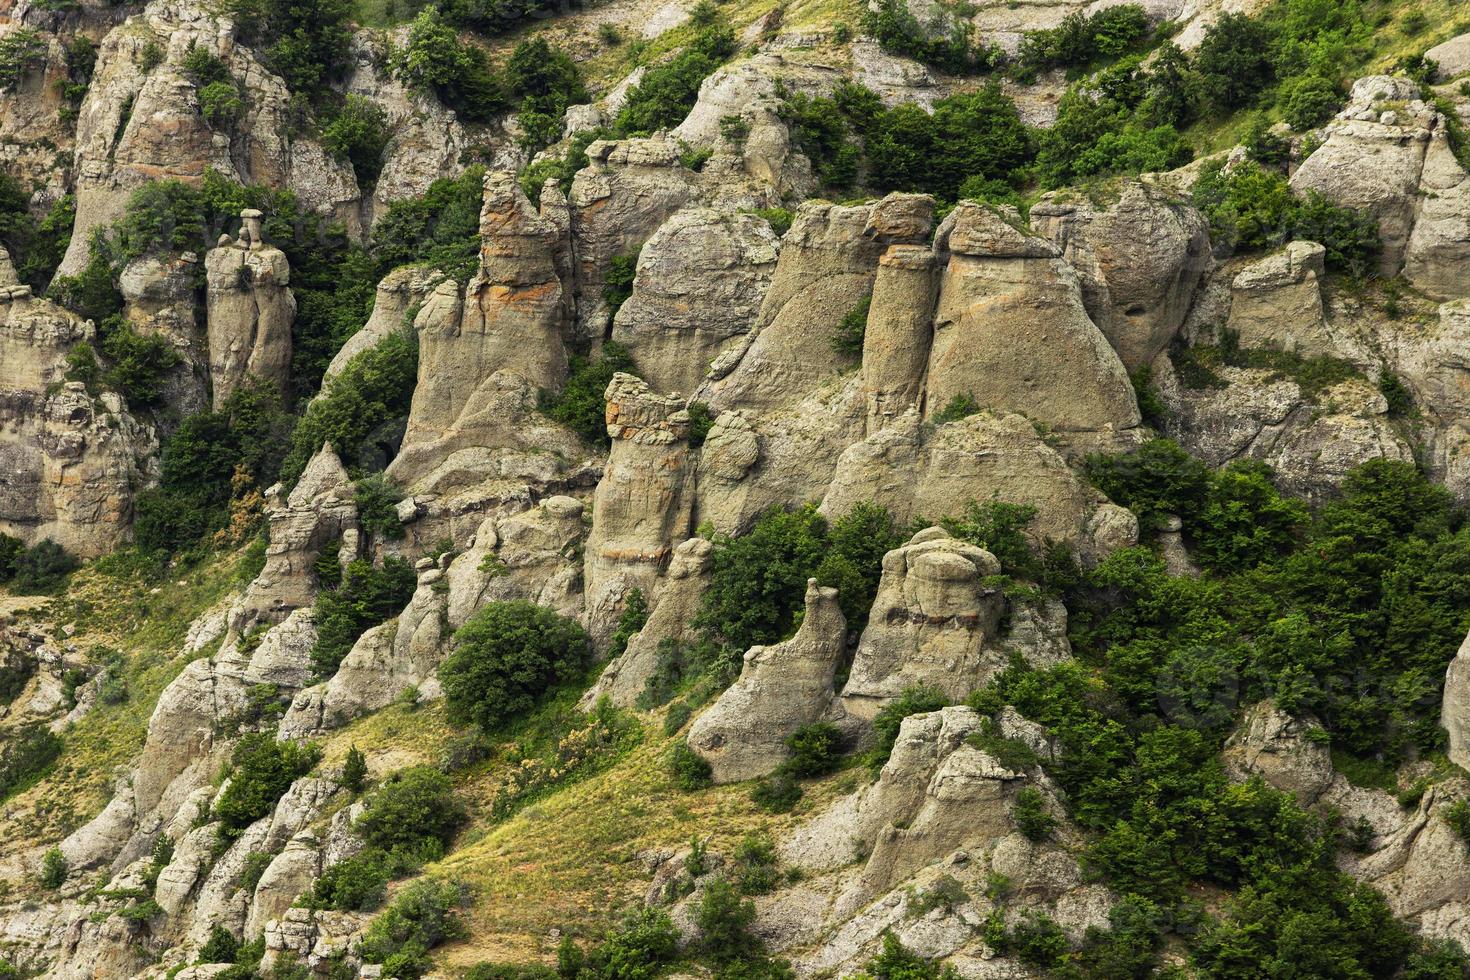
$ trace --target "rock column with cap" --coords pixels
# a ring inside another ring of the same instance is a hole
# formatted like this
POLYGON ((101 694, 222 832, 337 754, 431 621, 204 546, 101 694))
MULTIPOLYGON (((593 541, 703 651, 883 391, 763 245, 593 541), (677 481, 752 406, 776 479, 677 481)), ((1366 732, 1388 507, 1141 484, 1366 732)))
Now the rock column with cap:
POLYGON ((209 355, 214 404, 216 409, 251 377, 285 392, 292 353, 292 331, 297 305, 289 287, 290 267, 284 252, 263 242, 261 211, 248 209, 241 212, 242 225, 237 240, 224 235, 206 257, 209 355))

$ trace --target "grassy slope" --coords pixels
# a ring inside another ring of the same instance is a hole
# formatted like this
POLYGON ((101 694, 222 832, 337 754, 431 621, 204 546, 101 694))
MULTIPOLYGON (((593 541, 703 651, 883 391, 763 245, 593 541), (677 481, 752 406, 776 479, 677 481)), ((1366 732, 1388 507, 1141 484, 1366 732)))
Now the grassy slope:
POLYGON ((160 693, 192 658, 181 652, 190 622, 242 583, 243 551, 218 557, 158 585, 129 574, 105 574, 91 567, 76 574, 65 594, 25 615, 28 620, 49 626, 59 639, 63 624, 76 629, 68 642, 84 653, 97 645, 121 650, 127 657, 128 700, 118 705, 99 705, 63 734, 64 750, 54 768, 37 785, 7 803, 0 824, 0 839, 18 848, 30 847, 35 841, 58 839, 93 817, 111 799, 115 768, 131 763, 143 746, 147 723, 160 693))

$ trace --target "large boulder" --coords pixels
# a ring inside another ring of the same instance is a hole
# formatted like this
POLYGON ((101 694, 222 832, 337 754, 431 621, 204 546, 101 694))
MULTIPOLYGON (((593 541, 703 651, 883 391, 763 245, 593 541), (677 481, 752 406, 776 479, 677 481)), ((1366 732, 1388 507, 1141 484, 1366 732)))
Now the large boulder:
POLYGON ((1232 302, 1226 328, 1236 334, 1242 347, 1275 349, 1312 357, 1334 356, 1338 351, 1325 318, 1320 281, 1325 273, 1325 247, 1313 242, 1293 241, 1279 252, 1249 265, 1236 276, 1232 284, 1232 302))
POLYGON ((1416 219, 1406 247, 1403 274, 1415 287, 1436 298, 1451 299, 1470 295, 1470 277, 1465 273, 1470 257, 1470 178, 1451 147, 1446 123, 1441 122, 1431 138, 1422 169, 1416 219))
POLYGON ((1441 723, 1448 734, 1448 753, 1450 760, 1463 768, 1470 769, 1470 637, 1466 638, 1447 668, 1442 699, 1441 723))
POLYGON ((687 740, 689 746, 710 763, 715 783, 734 782, 765 775, 775 770, 787 756, 786 739, 803 726, 821 720, 832 708, 834 674, 845 650, 846 624, 838 602, 836 589, 818 586, 815 580, 808 581, 804 619, 794 637, 770 646, 755 646, 746 652, 740 677, 692 725, 687 740))
POLYGON ((657 391, 691 393, 703 378, 711 362, 751 329, 775 267, 780 244, 767 222, 755 215, 723 213, 706 207, 681 210, 659 228, 641 249, 631 296, 622 304, 614 320, 612 339, 624 345, 632 355, 641 377, 657 391))
POLYGON ((216 409, 234 392, 254 379, 285 394, 292 354, 292 327, 296 314, 296 302, 289 288, 290 265, 283 251, 263 242, 260 211, 249 209, 241 212, 242 226, 237 239, 224 238, 206 256, 210 374, 216 409))
POLYGON ((894 422, 921 402, 924 376, 932 342, 934 305, 937 297, 934 254, 928 246, 899 244, 890 246, 880 257, 864 331, 862 355, 862 381, 867 411, 867 432, 871 435, 894 422))
POLYGON ((848 715, 869 719, 907 687, 924 686, 942 690, 950 701, 959 701, 984 684, 990 674, 1004 667, 1006 658, 995 641, 1006 600, 989 579, 1000 572, 999 562, 987 551, 954 539, 937 526, 920 532, 908 544, 884 555, 882 575, 867 626, 861 638, 841 700, 848 715))
POLYGON ((1105 205, 1075 191, 1049 194, 1029 211, 1035 229, 1062 247, 1064 257, 1077 273, 1088 314, 1115 349, 1129 371, 1148 364, 1169 345, 1183 323, 1210 255, 1209 226, 1199 211, 1158 186, 1132 180, 1105 205))
POLYGON ((989 207, 962 201, 936 233, 936 250, 948 256, 941 280, 927 380, 926 417, 934 417, 960 398, 980 407, 1019 412, 1059 431, 1123 430, 1138 426, 1140 419, 1135 396, 1121 360, 1086 312, 1078 279, 1053 242, 1026 232, 989 207))

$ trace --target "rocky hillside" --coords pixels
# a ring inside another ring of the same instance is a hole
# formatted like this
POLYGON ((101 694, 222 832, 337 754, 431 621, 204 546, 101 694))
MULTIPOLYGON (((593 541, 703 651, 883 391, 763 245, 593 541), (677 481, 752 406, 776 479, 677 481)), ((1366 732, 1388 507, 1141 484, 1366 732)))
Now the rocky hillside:
POLYGON ((1470 15, 1454 0, 871 0, 609 0, 583 8, 525 0, 0 0, 0 978, 472 978, 494 980, 1093 978, 1470 978, 1470 15))

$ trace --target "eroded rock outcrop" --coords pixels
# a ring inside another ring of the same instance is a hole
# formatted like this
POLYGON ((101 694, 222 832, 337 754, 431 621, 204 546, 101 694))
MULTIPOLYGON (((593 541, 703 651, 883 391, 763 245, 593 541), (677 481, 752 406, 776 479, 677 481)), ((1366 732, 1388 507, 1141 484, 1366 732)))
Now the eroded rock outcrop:
POLYGON ((687 739, 688 745, 710 763, 715 783, 735 782, 773 772, 789 754, 784 741, 799 728, 822 718, 830 709, 833 696, 833 677, 845 649, 846 625, 833 588, 821 587, 812 579, 807 585, 805 615, 794 637, 770 646, 755 646, 746 652, 740 677, 694 722, 687 739))
POLYGON ((882 575, 867 626, 863 631, 841 701, 848 714, 867 719, 906 688, 920 685, 940 689, 955 702, 984 685, 987 675, 1005 665, 995 640, 1005 601, 998 588, 986 581, 1000 572, 1000 563, 987 551, 954 539, 938 527, 921 531, 908 544, 884 556, 882 575))
POLYGON ((89 393, 84 383, 68 381, 67 353, 78 345, 90 345, 95 337, 94 326, 50 302, 32 297, 30 287, 17 284, 7 258, 0 279, 0 531, 30 544, 49 538, 74 554, 89 558, 105 553, 126 540, 131 525, 133 495, 157 479, 157 442, 153 430, 137 421, 119 396, 111 392, 89 393))
POLYGON ((680 399, 658 395, 639 379, 622 373, 615 375, 605 393, 607 430, 613 445, 593 500, 595 519, 586 544, 585 582, 587 595, 586 618, 595 638, 603 638, 612 629, 630 591, 638 588, 647 597, 668 562, 674 544, 692 533, 693 491, 693 466, 688 443, 689 418, 680 399))
POLYGON ((217 409, 232 393, 253 380, 286 393, 292 353, 292 327, 296 314, 296 302, 289 288, 290 265, 283 251, 263 242, 261 212, 250 208, 241 212, 242 227, 237 238, 222 237, 219 246, 209 251, 205 259, 208 287, 208 336, 214 404, 217 409))
POLYGON ((867 409, 867 433, 874 434, 921 403, 924 376, 932 343, 934 306, 937 296, 936 259, 931 249, 925 245, 891 245, 880 257, 864 331, 862 355, 862 380, 867 409))
POLYGON ((1248 265, 1232 282, 1232 300, 1226 328, 1238 335, 1240 346, 1269 348, 1299 354, 1304 357, 1332 356, 1338 351, 1325 318, 1321 281, 1325 273, 1325 249, 1317 243, 1296 241, 1277 253, 1248 265))
POLYGON ((1148 364, 1174 339, 1190 307, 1201 275, 1210 259, 1210 242, 1206 220, 1197 210, 1162 189, 1140 181, 1130 181, 1107 206, 1071 191, 1050 194, 1029 211, 1035 229, 1061 246, 1065 259, 1077 273, 1086 310, 1129 370, 1148 364))
POLYGON ((1019 412, 1062 432, 1131 429, 1141 421, 1134 394, 1121 360, 1086 312, 1078 279, 1053 242, 1028 233, 988 207, 962 201, 936 233, 936 250, 948 256, 941 283, 927 377, 926 417, 933 417, 960 398, 978 407, 1019 412))
POLYGON ((658 666, 660 647, 666 643, 678 643, 694 636, 692 623, 698 611, 712 571, 714 546, 708 539, 697 537, 683 542, 675 549, 666 574, 660 579, 651 599, 651 611, 643 629, 628 640, 626 652, 609 662, 596 682, 578 703, 587 711, 605 694, 618 707, 633 707, 658 666))
POLYGON ((696 388, 715 359, 751 329, 774 270, 780 243, 765 220, 750 214, 728 214, 704 207, 684 209, 662 224, 642 247, 631 296, 623 303, 614 320, 612 339, 624 345, 633 357, 641 377, 660 393, 689 393, 696 388))

